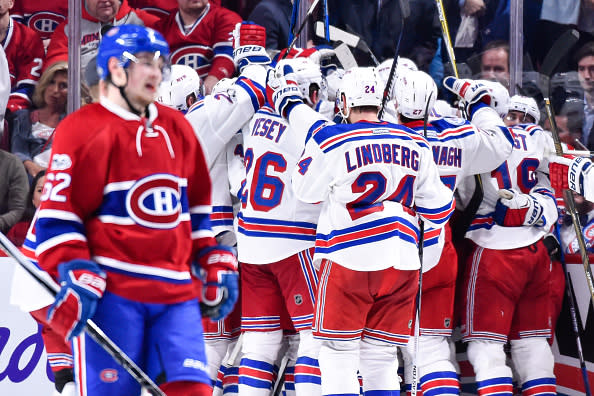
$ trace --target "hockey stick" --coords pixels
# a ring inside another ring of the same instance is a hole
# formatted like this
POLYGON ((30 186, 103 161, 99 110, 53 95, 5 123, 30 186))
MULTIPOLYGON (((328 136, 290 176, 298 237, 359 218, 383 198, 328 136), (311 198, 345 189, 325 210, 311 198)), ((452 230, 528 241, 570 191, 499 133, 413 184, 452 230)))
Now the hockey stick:
POLYGON ((441 26, 442 33, 444 41, 450 61, 451 62, 455 77, 459 78, 456 62, 454 50, 452 44, 447 21, 443 4, 442 0, 435 0, 439 18, 441 26))
MULTIPOLYGON (((373 61, 376 66, 378 66, 379 62, 367 44, 360 36, 353 32, 348 32, 331 25, 329 27, 329 41, 340 41, 346 44, 351 47, 356 48, 369 54, 373 61)), ((318 37, 325 37, 325 27, 321 21, 317 21, 315 25, 315 32, 318 37)), ((348 24, 347 29, 352 30, 348 24)))
POLYGON ((310 6, 305 17, 304 18, 298 30, 290 42, 286 52, 285 53, 284 57, 286 57, 294 46, 298 38, 307 22, 308 19, 311 15, 315 9, 315 8, 319 2, 319 0, 314 0, 310 6))
POLYGON ((357 62, 352 53, 348 47, 345 43, 341 43, 334 49, 336 58, 338 59, 344 69, 345 70, 349 70, 358 66, 357 62))
POLYGON ((571 278, 568 272, 565 260, 565 254, 561 245, 561 240, 559 226, 557 222, 554 228, 555 236, 559 243, 559 261, 560 261, 564 272, 566 284, 565 291, 566 297, 569 302, 569 309, 572 327, 572 332, 574 333, 576 345, 576 349, 578 354, 586 396, 592 396, 589 381, 588 373, 583 353, 581 338, 580 334, 581 332, 581 326, 578 322, 576 307, 575 295, 572 283, 571 278))
POLYGON ((345 25, 349 33, 354 34, 358 37, 359 37, 359 41, 358 48, 363 51, 369 54, 375 66, 379 66, 380 62, 379 61, 367 43, 361 36, 357 34, 353 28, 348 24, 345 25))
MULTIPOLYGON (((463 212, 463 214, 457 228, 457 232, 455 234, 455 239, 461 240, 466 232, 478 210, 484 196, 481 176, 478 174, 474 176, 475 188, 471 197, 463 212)), ((446 47, 449 59, 453 69, 455 77, 459 77, 454 50, 451 40, 448 25, 442 0, 435 0, 441 26, 443 42, 446 47)))
POLYGON ((298 12, 299 8, 300 0, 293 0, 293 2, 291 18, 290 22, 288 40, 287 45, 289 45, 292 41, 295 35, 295 27, 297 20, 298 12))
MULTIPOLYGON (((555 69, 562 58, 569 52, 579 39, 579 33, 575 28, 564 33, 553 45, 544 59, 541 71, 543 80, 545 109, 548 117, 555 146, 555 151, 558 156, 563 156, 563 150, 559 136, 553 110, 550 99, 550 80, 555 69)), ((586 280, 590 293, 592 302, 594 303, 594 277, 590 266, 589 259, 580 221, 575 205, 572 192, 567 189, 563 189, 563 196, 566 206, 567 211, 573 220, 573 224, 579 247, 585 274, 586 280)))
MULTIPOLYGON (((98 327, 92 320, 88 320, 85 330, 89 336, 119 363, 139 384, 147 389, 153 396, 166 396, 150 378, 98 327)), ((17 263, 54 296, 59 292, 60 288, 58 284, 42 275, 41 271, 23 255, 21 251, 13 245, 11 241, 0 231, 0 248, 11 257, 16 260, 17 263)))
MULTIPOLYGON (((420 233, 418 248, 418 254, 420 262, 419 276, 415 310, 414 347, 414 354, 412 364, 411 396, 416 396, 419 379, 418 364, 419 346, 421 311, 422 285, 423 276, 424 228, 424 221, 420 219, 419 222, 419 235, 420 233)), ((425 108, 425 113, 423 119, 423 134, 426 139, 427 136, 427 128, 428 122, 429 106, 433 92, 431 92, 428 97, 425 108)))
POLYGON ((392 64, 383 94, 379 113, 378 114, 378 118, 381 120, 383 116, 385 109, 386 104, 389 98, 389 94, 391 91, 393 83, 394 85, 395 74, 400 47, 402 37, 405 26, 405 20, 410 14, 410 9, 409 5, 408 0, 399 0, 400 11, 401 17, 401 28, 397 42, 395 50, 394 57, 392 64))

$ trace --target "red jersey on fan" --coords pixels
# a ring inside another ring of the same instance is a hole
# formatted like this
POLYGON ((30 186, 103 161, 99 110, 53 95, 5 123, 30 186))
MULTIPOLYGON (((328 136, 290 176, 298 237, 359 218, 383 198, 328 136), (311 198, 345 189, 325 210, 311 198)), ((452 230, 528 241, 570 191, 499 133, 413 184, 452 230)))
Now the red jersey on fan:
POLYGON ((9 23, 8 29, 6 37, 0 44, 4 49, 8 63, 11 86, 11 91, 7 106, 7 110, 14 111, 30 107, 31 103, 31 98, 35 86, 41 74, 41 70, 43 65, 44 49, 43 44, 39 36, 35 31, 16 21, 11 19, 9 23))
POLYGON ((186 29, 178 11, 161 20, 152 27, 162 33, 170 45, 171 55, 171 63, 176 64, 184 64, 192 67, 197 71, 201 78, 212 75, 220 79, 232 76, 235 69, 232 56, 233 51, 232 40, 232 32, 236 24, 242 21, 241 17, 233 11, 209 3, 200 18, 191 26, 186 29))
POLYGON ((36 0, 20 0, 15 2, 13 9, 11 9, 11 17, 36 31, 42 39, 49 39, 51 35, 60 23, 67 19, 68 15, 68 0, 46 0, 42 1, 36 0))

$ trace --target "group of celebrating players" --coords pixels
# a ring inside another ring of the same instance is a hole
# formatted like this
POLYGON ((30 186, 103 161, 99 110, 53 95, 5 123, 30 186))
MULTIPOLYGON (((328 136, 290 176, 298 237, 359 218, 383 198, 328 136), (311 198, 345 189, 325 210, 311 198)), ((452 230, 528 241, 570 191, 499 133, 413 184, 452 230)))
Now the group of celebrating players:
POLYGON ((434 80, 405 59, 398 59, 389 99, 381 112, 387 67, 339 70, 324 63, 325 53, 315 50, 287 50, 272 61, 264 49, 265 29, 253 23, 240 23, 234 31, 234 61, 240 76, 219 81, 208 96, 201 96, 200 79, 191 68, 167 65, 168 44, 157 31, 134 25, 119 25, 103 35, 97 58, 101 100, 67 116, 57 128, 42 203, 23 250, 62 284, 56 302, 36 316, 47 325, 44 334, 47 351, 63 357, 71 352, 64 339, 72 340, 75 382, 66 376, 58 390, 83 395, 137 395, 141 386, 83 331, 87 320, 92 318, 168 395, 268 395, 282 387, 286 395, 399 395, 399 350, 402 355, 406 390, 430 396, 461 393, 451 338, 454 327, 460 326, 480 395, 512 395, 515 383, 525 395, 556 395, 553 356, 549 343, 563 290, 559 264, 551 260, 543 239, 552 232, 558 217, 554 189, 570 188, 591 198, 590 160, 555 157, 551 134, 538 126, 538 110, 528 97, 511 97, 512 108, 531 118, 532 123, 505 125, 511 98, 501 84, 446 77, 442 85, 457 98, 462 117, 438 99, 434 80), (450 221, 455 211, 466 225, 465 240, 455 246, 450 221), (509 342, 514 371, 509 367, 504 346, 509 342))

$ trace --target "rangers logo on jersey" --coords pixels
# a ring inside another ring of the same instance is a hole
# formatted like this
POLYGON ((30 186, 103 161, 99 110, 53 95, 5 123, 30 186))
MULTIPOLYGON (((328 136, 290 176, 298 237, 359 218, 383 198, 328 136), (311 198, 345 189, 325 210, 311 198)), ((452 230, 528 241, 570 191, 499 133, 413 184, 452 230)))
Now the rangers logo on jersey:
POLYGON ((181 180, 174 176, 166 174, 154 174, 137 181, 130 189, 126 197, 126 208, 131 218, 137 223, 148 228, 169 229, 176 227, 179 224, 182 208, 180 185, 181 180))
POLYGON ((27 23, 29 27, 39 33, 42 38, 48 38, 58 25, 65 20, 64 16, 55 13, 49 12, 39 12, 32 15, 29 19, 27 23))
POLYGON ((204 74, 204 71, 199 69, 210 65, 210 58, 212 58, 212 50, 208 47, 196 45, 182 47, 173 52, 171 56, 171 60, 172 64, 181 64, 189 66, 196 70, 200 75, 204 74))

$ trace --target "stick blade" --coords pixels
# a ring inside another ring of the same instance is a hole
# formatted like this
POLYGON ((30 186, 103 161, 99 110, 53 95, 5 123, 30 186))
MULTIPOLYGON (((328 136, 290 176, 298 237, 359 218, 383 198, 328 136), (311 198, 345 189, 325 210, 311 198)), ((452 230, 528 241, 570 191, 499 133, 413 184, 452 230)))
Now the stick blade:
POLYGON ((345 70, 347 70, 358 67, 358 65, 352 53, 348 47, 346 43, 343 42, 335 48, 335 54, 337 58, 342 65, 345 70))
MULTIPOLYGON (((356 34, 349 33, 334 26, 330 25, 329 28, 330 41, 339 41, 343 42, 352 47, 358 47, 360 39, 356 34)), ((315 32, 318 37, 325 38, 325 29, 323 21, 317 21, 315 24, 315 32)))

